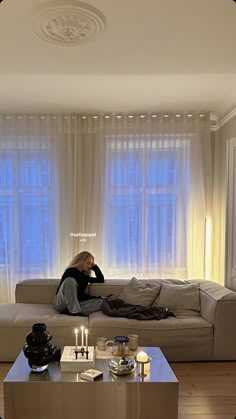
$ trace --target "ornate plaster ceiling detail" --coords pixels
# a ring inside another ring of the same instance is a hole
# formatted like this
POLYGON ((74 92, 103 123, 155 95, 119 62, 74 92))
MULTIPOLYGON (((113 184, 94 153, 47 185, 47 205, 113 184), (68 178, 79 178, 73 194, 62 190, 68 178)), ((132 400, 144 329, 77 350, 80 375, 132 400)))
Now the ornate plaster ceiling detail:
POLYGON ((93 7, 84 3, 73 0, 57 0, 45 4, 35 10, 35 18, 34 31, 37 36, 43 40, 50 43, 68 46, 78 45, 82 42, 95 38, 106 29, 106 19, 100 11, 93 7))

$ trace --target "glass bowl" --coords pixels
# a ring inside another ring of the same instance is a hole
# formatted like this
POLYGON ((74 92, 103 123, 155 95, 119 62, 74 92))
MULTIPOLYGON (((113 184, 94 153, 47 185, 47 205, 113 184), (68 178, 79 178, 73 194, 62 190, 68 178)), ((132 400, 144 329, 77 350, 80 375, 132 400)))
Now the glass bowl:
POLYGON ((127 375, 131 373, 135 370, 136 364, 134 358, 124 357, 115 357, 108 361, 108 363, 110 371, 116 375, 127 375))

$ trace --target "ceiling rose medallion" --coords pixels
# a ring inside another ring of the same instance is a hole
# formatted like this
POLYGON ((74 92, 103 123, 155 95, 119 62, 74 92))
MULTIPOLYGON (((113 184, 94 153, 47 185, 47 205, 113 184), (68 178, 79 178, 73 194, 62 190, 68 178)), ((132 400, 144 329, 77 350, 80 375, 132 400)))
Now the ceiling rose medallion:
POLYGON ((75 46, 86 40, 90 40, 95 38, 106 29, 106 22, 105 18, 101 12, 95 8, 84 3, 73 0, 58 0, 46 3, 35 10, 35 17, 34 32, 38 37, 47 42, 64 46, 75 46))

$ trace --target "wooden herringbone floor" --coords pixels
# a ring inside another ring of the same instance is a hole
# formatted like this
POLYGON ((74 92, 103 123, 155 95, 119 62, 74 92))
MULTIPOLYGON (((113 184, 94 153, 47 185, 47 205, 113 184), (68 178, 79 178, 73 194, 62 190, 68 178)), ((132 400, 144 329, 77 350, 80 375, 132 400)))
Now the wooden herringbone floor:
MULTIPOLYGON (((171 366, 177 377, 180 383, 179 388, 179 419, 234 419, 236 415, 236 362, 220 362, 216 363, 173 363, 171 366)), ((0 416, 4 417, 3 388, 3 380, 11 366, 9 363, 0 363, 0 416)))

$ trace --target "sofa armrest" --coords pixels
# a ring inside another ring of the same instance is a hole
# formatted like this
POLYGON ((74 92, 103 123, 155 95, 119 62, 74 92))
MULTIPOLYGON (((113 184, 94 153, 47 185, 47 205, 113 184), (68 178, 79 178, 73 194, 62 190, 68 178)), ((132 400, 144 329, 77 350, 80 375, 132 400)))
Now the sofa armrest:
POLYGON ((235 360, 236 334, 234 323, 236 316, 236 292, 226 288, 221 285, 211 281, 203 281, 200 285, 201 312, 201 316, 211 323, 214 329, 214 349, 213 360, 235 360))

